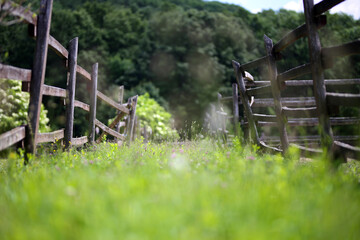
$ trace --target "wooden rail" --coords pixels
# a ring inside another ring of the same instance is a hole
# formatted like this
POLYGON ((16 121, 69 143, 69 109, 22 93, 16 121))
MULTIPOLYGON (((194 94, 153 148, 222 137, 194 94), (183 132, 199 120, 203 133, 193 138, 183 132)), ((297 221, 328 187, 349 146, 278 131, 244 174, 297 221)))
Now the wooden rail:
POLYGON ((5 149, 21 141, 25 138, 25 128, 24 126, 20 126, 7 132, 0 135, 0 151, 5 149))
POLYGON ((108 97, 104 94, 99 91, 97 93, 97 97, 102 100, 109 105, 113 107, 119 111, 123 112, 127 114, 131 113, 130 112, 129 109, 122 105, 117 103, 113 100, 108 97))
POLYGON ((39 133, 36 140, 37 144, 38 143, 55 142, 64 138, 64 129, 61 129, 56 131, 47 133, 39 133))
POLYGON ((96 126, 97 126, 105 132, 113 136, 122 140, 125 140, 125 136, 123 136, 123 135, 108 127, 104 124, 100 122, 100 121, 96 119, 95 122, 96 126))
POLYGON ((19 68, 7 65, 1 64, 0 62, 0 78, 8 79, 17 80, 28 82, 30 82, 31 78, 31 70, 19 68))

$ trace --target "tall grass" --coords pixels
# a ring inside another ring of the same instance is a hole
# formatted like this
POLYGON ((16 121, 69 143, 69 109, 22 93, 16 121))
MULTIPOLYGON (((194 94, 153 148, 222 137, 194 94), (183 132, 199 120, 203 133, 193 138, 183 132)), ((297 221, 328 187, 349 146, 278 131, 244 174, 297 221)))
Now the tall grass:
POLYGON ((233 148, 223 148, 209 141, 180 144, 143 144, 139 141, 130 147, 121 147, 111 144, 101 144, 87 151, 54 152, 32 160, 29 166, 23 168, 21 158, 15 155, 0 161, 0 239, 220 239, 360 239, 360 205, 359 166, 354 163, 342 166, 337 172, 329 171, 323 160, 299 161, 299 157, 294 150, 288 160, 276 155, 259 155, 250 147, 242 147, 237 140, 233 148))

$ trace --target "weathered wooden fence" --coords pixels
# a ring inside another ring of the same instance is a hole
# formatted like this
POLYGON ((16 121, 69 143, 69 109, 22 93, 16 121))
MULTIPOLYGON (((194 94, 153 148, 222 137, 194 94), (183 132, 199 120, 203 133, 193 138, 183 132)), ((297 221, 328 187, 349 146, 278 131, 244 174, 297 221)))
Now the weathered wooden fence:
MULTIPOLYGON (((12 15, 23 19, 28 25, 30 36, 36 39, 36 46, 34 56, 33 69, 24 69, 2 64, 0 64, 0 78, 16 80, 22 81, 23 91, 30 91, 30 98, 28 114, 28 124, 25 126, 21 126, 0 135, 0 151, 24 140, 26 153, 36 153, 36 147, 39 143, 52 142, 63 139, 66 148, 73 146, 77 146, 95 142, 95 125, 103 131, 96 141, 99 142, 105 134, 109 134, 121 141, 132 141, 134 132, 137 96, 130 98, 126 104, 122 104, 123 94, 123 86, 120 90, 120 101, 116 102, 104 94, 97 90, 98 74, 98 63, 94 64, 90 73, 77 64, 78 46, 78 38, 71 39, 68 50, 49 34, 50 28, 53 0, 41 0, 41 4, 38 16, 30 11, 9 1, 4 2, 1 10, 6 10, 12 15), (40 111, 43 95, 64 98, 66 103, 66 118, 65 129, 61 129, 53 132, 43 133, 38 133, 40 111), (66 61, 66 67, 68 72, 67 89, 64 89, 44 84, 48 49, 48 46, 64 60, 66 61), (89 136, 85 136, 76 138, 73 137, 74 107, 80 108, 89 113, 89 136), (117 115, 114 121, 108 126, 96 119, 97 98, 101 100, 117 110, 117 115), (85 78, 91 86, 90 94, 91 98, 89 105, 75 99, 76 80, 78 74, 85 78), (124 132, 120 133, 119 131, 122 126, 126 126, 124 132), (122 121, 126 117, 126 122, 122 121)), ((28 160, 24 160, 26 165, 28 160)))
POLYGON ((239 101, 237 91, 239 91, 240 102, 246 118, 240 119, 241 124, 246 128, 245 132, 254 143, 261 147, 285 153, 291 143, 301 143, 292 145, 306 152, 318 153, 326 149, 331 159, 338 157, 344 153, 351 153, 356 156, 360 151, 359 147, 348 144, 350 142, 358 142, 360 136, 333 136, 332 127, 336 125, 347 125, 354 124, 359 126, 360 119, 353 117, 338 116, 338 106, 360 107, 360 94, 346 93, 338 93, 333 86, 354 85, 360 85, 360 79, 346 79, 324 80, 324 70, 332 67, 336 58, 360 53, 360 39, 342 45, 329 47, 321 47, 318 30, 326 25, 326 15, 321 15, 344 0, 324 0, 315 5, 312 0, 303 0, 306 23, 286 34, 278 43, 274 44, 270 38, 264 35, 264 40, 266 56, 245 64, 233 61, 233 66, 238 84, 233 85, 233 96, 220 99, 227 101, 233 100, 233 122, 236 128, 239 123, 239 101), (308 37, 309 55, 310 62, 293 68, 278 74, 276 62, 283 59, 280 52, 302 37, 308 37), (318 126, 319 136, 288 136, 288 132, 291 126, 318 126), (266 67, 269 81, 245 81, 246 71, 260 67, 266 67), (259 136, 258 129, 262 126, 275 126, 279 135, 278 137, 268 136, 259 136), (259 113, 254 112, 263 107, 274 107, 274 115, 259 113), (321 143, 321 149, 315 149, 303 146, 305 142, 317 142, 321 143), (314 96, 304 97, 301 90, 310 86, 313 90, 314 96), (288 87, 297 87, 298 91, 293 91, 291 96, 282 96, 288 87), (308 73, 312 73, 312 80, 293 80, 308 73), (271 147, 263 142, 280 143, 281 147, 271 147))

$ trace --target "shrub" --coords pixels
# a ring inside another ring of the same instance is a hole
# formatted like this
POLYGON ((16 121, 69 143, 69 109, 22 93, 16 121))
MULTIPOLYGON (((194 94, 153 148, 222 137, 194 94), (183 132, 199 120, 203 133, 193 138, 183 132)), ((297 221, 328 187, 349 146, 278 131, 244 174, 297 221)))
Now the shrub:
POLYGON ((173 140, 179 138, 177 131, 171 127, 173 119, 170 113, 166 111, 163 107, 160 106, 158 102, 151 98, 148 93, 145 94, 138 97, 137 110, 136 108, 137 115, 140 121, 140 126, 143 130, 144 126, 152 132, 151 139, 156 141, 167 140, 173 140))
MULTIPOLYGON (((21 81, 12 80, 0 79, 0 133, 3 133, 12 129, 19 126, 27 124, 27 116, 29 100, 29 94, 21 91, 21 81)), ((41 107, 40 119, 39 128, 39 132, 45 132, 50 130, 49 126, 47 125, 49 121, 47 117, 47 111, 42 104, 41 107)))

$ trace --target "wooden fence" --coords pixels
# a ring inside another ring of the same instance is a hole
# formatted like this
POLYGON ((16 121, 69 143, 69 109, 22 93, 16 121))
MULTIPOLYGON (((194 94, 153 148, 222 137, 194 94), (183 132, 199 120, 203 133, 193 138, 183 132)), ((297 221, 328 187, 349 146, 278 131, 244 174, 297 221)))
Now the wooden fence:
MULTIPOLYGON (((0 135, 0 151, 24 140, 24 146, 27 153, 36 154, 36 147, 39 143, 52 142, 63 139, 66 148, 73 146, 83 145, 87 143, 95 143, 95 126, 99 127, 103 132, 96 141, 99 142, 105 134, 109 134, 121 141, 132 141, 134 132, 137 96, 130 98, 126 104, 122 104, 123 92, 123 86, 120 90, 120 101, 116 102, 104 94, 97 90, 98 74, 98 63, 94 64, 90 73, 77 64, 78 46, 78 38, 71 39, 68 50, 49 34, 50 28, 53 0, 41 0, 40 10, 38 15, 10 1, 3 3, 2 10, 9 11, 9 14, 23 19, 28 25, 30 36, 36 39, 36 43, 33 66, 32 70, 19 68, 12 66, 0 64, 0 78, 16 80, 22 81, 23 91, 30 91, 30 98, 28 114, 28 125, 18 127, 0 135), (40 111, 43 95, 64 98, 66 103, 66 118, 65 129, 61 129, 53 132, 43 133, 38 133, 40 111), (66 61, 66 67, 68 72, 67 89, 64 89, 44 84, 48 49, 48 46, 64 60, 66 61), (80 108, 89 113, 89 136, 85 136, 76 138, 73 137, 74 107, 80 108), (96 115, 97 99, 103 101, 113 108, 117 109, 117 115, 114 121, 108 126, 96 119, 96 115), (78 74, 85 78, 91 86, 90 94, 91 98, 89 104, 75 100, 76 79, 78 74), (126 126, 123 133, 119 132, 121 126, 126 126)), ((25 159, 25 165, 29 161, 25 159)))
POLYGON ((266 56, 245 64, 232 61, 237 81, 233 86, 233 96, 221 98, 221 101, 233 101, 233 121, 235 129, 239 123, 239 100, 237 91, 239 91, 240 101, 244 111, 244 118, 240 119, 240 123, 249 129, 248 138, 260 147, 280 152, 286 152, 290 143, 299 143, 292 145, 306 152, 318 153, 327 148, 330 158, 343 157, 342 153, 351 153, 353 157, 360 153, 360 147, 347 144, 351 141, 358 142, 360 136, 333 136, 332 128, 336 125, 347 125, 354 124, 359 126, 360 119, 353 117, 338 117, 338 106, 360 107, 360 94, 346 93, 339 93, 328 89, 334 89, 334 86, 347 85, 360 85, 360 79, 346 79, 324 80, 324 70, 331 68, 336 58, 360 53, 360 40, 353 41, 342 45, 329 47, 321 47, 318 30, 326 25, 326 15, 321 15, 344 0, 324 0, 315 5, 312 0, 303 0, 306 23, 286 34, 278 43, 274 44, 270 38, 264 35, 264 40, 266 56), (293 68, 278 74, 276 62, 283 59, 280 52, 302 37, 308 37, 309 55, 310 62, 293 68), (288 137, 288 130, 293 126, 318 126, 320 136, 288 137), (260 67, 266 67, 269 81, 247 81, 245 77, 248 71, 260 67), (267 136, 259 136, 258 130, 259 126, 275 126, 280 137, 267 136), (307 86, 312 86, 314 96, 305 97, 301 94, 301 89, 307 86), (282 96, 288 87, 298 87, 297 96, 282 96), (260 107, 273 107, 275 114, 254 113, 260 107), (320 149, 305 147, 300 143, 320 141, 320 149), (292 80, 308 73, 312 73, 312 80, 292 80), (279 142, 281 147, 271 147, 263 142, 279 142))

